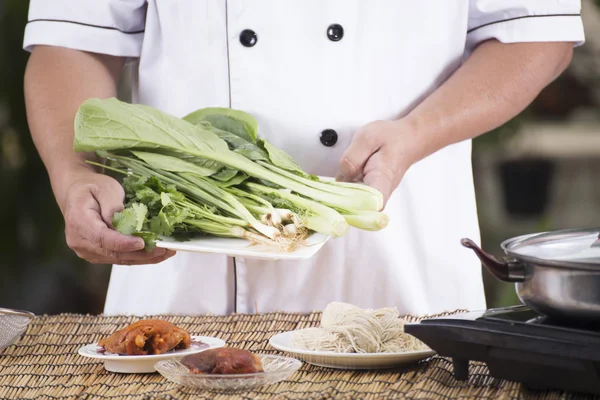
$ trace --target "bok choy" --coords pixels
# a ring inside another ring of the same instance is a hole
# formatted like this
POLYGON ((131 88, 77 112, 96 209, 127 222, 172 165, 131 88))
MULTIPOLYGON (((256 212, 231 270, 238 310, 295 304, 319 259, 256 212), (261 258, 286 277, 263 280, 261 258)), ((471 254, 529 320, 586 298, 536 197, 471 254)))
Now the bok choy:
POLYGON ((101 166, 122 174, 127 203, 125 209, 114 216, 114 227, 121 232, 142 237, 150 249, 160 236, 188 237, 200 234, 228 237, 241 237, 256 243, 272 244, 284 251, 289 251, 302 242, 311 231, 337 237, 345 235, 350 226, 366 230, 378 230, 386 227, 389 219, 381 211, 383 200, 381 193, 365 185, 324 180, 306 172, 286 153, 260 137, 256 120, 249 114, 242 111, 224 108, 207 108, 195 111, 181 119, 148 106, 130 104, 113 99, 89 99, 81 105, 75 119, 74 151, 94 152, 108 163, 101 166))

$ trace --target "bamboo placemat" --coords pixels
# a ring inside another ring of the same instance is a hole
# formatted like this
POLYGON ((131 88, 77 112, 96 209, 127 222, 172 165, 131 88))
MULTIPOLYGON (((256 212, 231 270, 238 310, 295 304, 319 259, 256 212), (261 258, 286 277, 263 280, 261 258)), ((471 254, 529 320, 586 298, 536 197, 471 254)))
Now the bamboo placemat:
MULTIPOLYGON (((92 343, 140 318, 89 316, 62 314, 64 315, 39 317, 32 321, 21 341, 5 350, 0 356, 0 399, 230 399, 332 399, 390 399, 394 398, 421 399, 560 399, 592 398, 554 391, 531 391, 517 383, 493 379, 488 374, 485 365, 472 362, 469 381, 463 382, 453 379, 451 360, 435 356, 403 370, 365 372, 337 370, 315 367, 305 363, 300 370, 287 381, 250 392, 207 392, 179 386, 168 381, 159 374, 118 374, 107 372, 101 362, 77 355, 79 347, 92 343)), ((215 336, 227 341, 228 345, 265 353, 278 353, 268 345, 268 339, 279 332, 319 325, 321 313, 313 313, 308 315, 277 313, 268 314, 190 317, 170 316, 156 316, 170 321, 196 335, 215 336)))

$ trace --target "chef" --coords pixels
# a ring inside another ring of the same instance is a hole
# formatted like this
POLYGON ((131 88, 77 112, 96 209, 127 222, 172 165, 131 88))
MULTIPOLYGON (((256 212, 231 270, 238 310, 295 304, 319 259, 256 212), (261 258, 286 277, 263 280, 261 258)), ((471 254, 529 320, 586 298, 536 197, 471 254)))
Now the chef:
POLYGON ((343 301, 362 307, 396 306, 401 313, 429 314, 458 309, 484 309, 486 305, 479 260, 459 244, 462 236, 478 240, 479 232, 471 162, 471 139, 501 125, 518 114, 570 64, 573 48, 585 42, 579 0, 88 0, 31 0, 23 47, 31 54, 25 77, 26 102, 31 135, 48 172, 57 202, 65 218, 67 244, 81 257, 93 263, 114 263, 105 305, 106 314, 218 314, 280 311, 303 312, 322 309, 331 301, 343 301), (383 192, 390 221, 388 228, 375 233, 353 229, 344 237, 329 241, 313 258, 303 261, 271 261, 162 250, 144 253, 140 238, 124 236, 111 229, 111 216, 123 207, 123 191, 118 182, 83 163, 94 155, 73 153, 73 119, 79 105, 90 97, 115 97, 123 66, 129 63, 133 69, 133 100, 181 117, 199 108, 215 106, 245 110, 257 118, 260 135, 288 152, 308 172, 348 181, 362 181, 383 192))

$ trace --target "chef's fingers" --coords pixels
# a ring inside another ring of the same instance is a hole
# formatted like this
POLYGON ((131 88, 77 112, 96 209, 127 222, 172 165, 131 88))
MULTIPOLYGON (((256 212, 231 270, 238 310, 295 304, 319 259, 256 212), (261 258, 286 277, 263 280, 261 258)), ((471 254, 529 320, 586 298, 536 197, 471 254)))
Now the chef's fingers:
POLYGON ((370 157, 364 169, 364 173, 363 182, 367 185, 381 192, 383 196, 384 204, 385 204, 391 195, 392 191, 396 188, 399 183, 399 179, 393 158, 393 153, 386 147, 384 147, 370 157))
MULTIPOLYGON (((96 197, 93 193, 95 192, 99 198, 104 199, 106 198, 98 193, 103 191, 96 186, 106 187, 110 191, 111 184, 107 185, 105 180, 101 185, 97 184, 89 184, 77 185, 72 188, 68 194, 68 200, 65 213, 65 231, 67 242, 70 248, 77 251, 80 237, 90 241, 100 248, 115 251, 136 251, 144 248, 144 243, 142 239, 134 236, 127 236, 109 228, 101 215, 101 205, 96 197)), ((111 178, 110 181, 119 184, 111 178)))
POLYGON ((108 250, 118 252, 132 252, 144 249, 144 241, 139 237, 124 235, 117 231, 107 227, 100 215, 95 210, 87 209, 82 211, 80 219, 76 219, 71 222, 71 228, 80 235, 79 236, 93 244, 98 249, 108 250))
POLYGON ((380 148, 381 144, 380 140, 374 129, 364 128, 356 132, 350 145, 342 155, 339 166, 339 171, 335 179, 339 181, 351 182, 356 180, 363 172, 364 167, 371 155, 375 153, 380 148))
POLYGON ((148 265, 160 263, 172 257, 176 254, 174 251, 168 250, 162 254, 149 258, 136 258, 137 253, 117 253, 117 257, 105 257, 84 251, 76 254, 81 258, 93 264, 103 264, 126 265, 148 265))
POLYGON ((82 237, 75 247, 77 248, 76 252, 90 254, 97 258, 109 259, 115 262, 120 259, 137 260, 147 260, 164 255, 168 251, 165 249, 156 247, 151 251, 142 250, 123 252, 105 249, 90 241, 82 237))
POLYGON ((390 197, 393 186, 393 178, 385 171, 378 170, 374 170, 366 174, 363 180, 365 184, 381 192, 384 200, 384 205, 390 197))
POLYGON ((100 208, 100 213, 104 222, 107 226, 112 228, 112 219, 115 213, 124 210, 124 203, 125 193, 123 187, 114 179, 112 180, 107 180, 102 186, 102 188, 96 185, 91 187, 91 192, 100 208))
POLYGON ((138 237, 124 235, 108 227, 104 221, 100 214, 100 206, 97 201, 89 191, 87 195, 83 195, 73 199, 66 214, 66 235, 67 243, 72 250, 78 250, 80 237, 94 244, 97 248, 111 251, 122 252, 136 251, 144 248, 144 243, 142 239, 138 237))
POLYGON ((164 254, 150 259, 142 260, 132 260, 125 258, 112 263, 118 265, 146 265, 157 264, 166 260, 174 256, 177 253, 171 250, 167 250, 164 254))

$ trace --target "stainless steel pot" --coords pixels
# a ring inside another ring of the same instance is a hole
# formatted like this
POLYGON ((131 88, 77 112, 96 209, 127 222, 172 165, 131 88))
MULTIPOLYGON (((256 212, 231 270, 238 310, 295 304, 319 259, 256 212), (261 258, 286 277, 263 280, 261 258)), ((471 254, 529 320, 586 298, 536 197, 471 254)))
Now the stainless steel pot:
POLYGON ((538 312, 551 318, 583 322, 600 322, 600 250, 599 229, 584 229, 582 230, 567 230, 526 235, 509 239, 501 243, 501 248, 508 257, 498 258, 485 252, 470 239, 462 239, 462 245, 473 250, 487 270, 497 278, 505 282, 514 282, 517 295, 522 303, 538 312))

